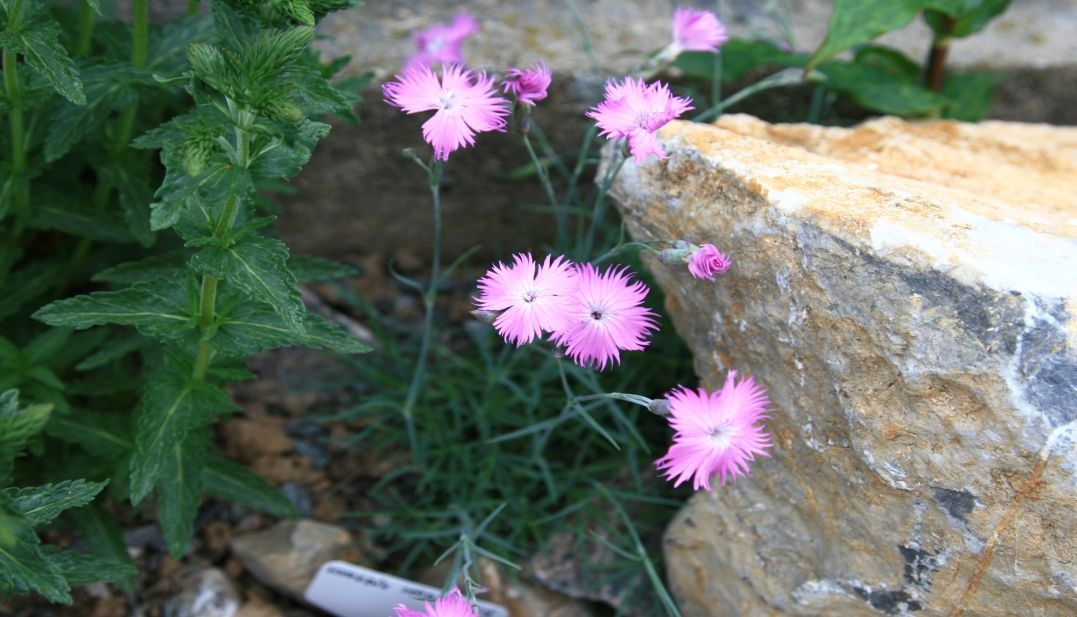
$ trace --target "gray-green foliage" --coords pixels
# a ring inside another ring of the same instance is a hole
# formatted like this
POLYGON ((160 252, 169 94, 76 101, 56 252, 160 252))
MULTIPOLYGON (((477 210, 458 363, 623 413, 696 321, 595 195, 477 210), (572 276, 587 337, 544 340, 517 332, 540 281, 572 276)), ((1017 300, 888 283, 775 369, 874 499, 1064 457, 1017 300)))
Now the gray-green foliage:
POLYGON ((0 319, 0 391, 17 387, 29 405, 16 410, 13 390, 0 397, 0 595, 37 591, 52 601, 70 602, 69 586, 104 579, 130 588, 133 572, 115 521, 98 497, 106 486, 111 501, 152 502, 171 552, 179 557, 188 545, 198 507, 206 492, 282 517, 296 512, 275 487, 212 451, 210 426, 237 409, 223 389, 227 382, 249 377, 242 362, 250 354, 277 347, 304 346, 355 355, 370 348, 333 322, 307 312, 300 298, 299 283, 351 275, 353 270, 328 261, 295 257, 272 233, 273 217, 262 213, 256 191, 298 174, 330 127, 319 119, 328 113, 351 118, 354 97, 329 82, 330 73, 309 49, 316 21, 327 12, 355 4, 337 0, 213 1, 211 15, 193 15, 164 25, 151 25, 137 17, 149 0, 134 0, 135 26, 100 22, 111 9, 93 1, 0 0, 0 36, 4 73, 0 115, 8 130, 0 131, 0 319), (74 553, 40 545, 34 527, 54 525, 63 510, 63 523, 81 534, 92 553, 74 553))

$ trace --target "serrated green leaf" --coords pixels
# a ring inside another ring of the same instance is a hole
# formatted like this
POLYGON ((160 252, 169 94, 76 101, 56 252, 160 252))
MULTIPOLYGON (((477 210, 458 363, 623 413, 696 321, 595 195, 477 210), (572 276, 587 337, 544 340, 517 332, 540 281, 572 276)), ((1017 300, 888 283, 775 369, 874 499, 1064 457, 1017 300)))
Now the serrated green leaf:
POLYGON ((13 459, 19 455, 30 439, 42 431, 52 411, 52 405, 46 404, 31 405, 20 409, 18 405, 18 391, 11 389, 0 394, 0 485, 4 485, 9 478, 13 459))
POLYGON ((0 287, 0 295, 4 300, 0 305, 0 320, 19 313, 27 304, 53 289, 58 278, 63 276, 69 265, 69 258, 63 258, 57 257, 36 259, 8 276, 0 287))
POLYGON ((88 543, 92 553, 115 563, 127 564, 134 570, 133 574, 118 578, 114 578, 110 581, 126 592, 133 589, 137 578, 137 569, 128 552, 122 536, 122 530, 113 515, 105 510, 99 503, 92 503, 69 513, 78 530, 88 543))
POLYGON ((101 459, 114 460, 121 458, 133 450, 134 444, 128 425, 129 421, 127 414, 98 412, 86 410, 74 410, 66 414, 53 414, 44 429, 47 433, 64 441, 81 446, 89 453, 101 459))
POLYGON ((74 368, 79 371, 87 371, 95 369, 119 359, 127 355, 144 349, 148 343, 147 339, 135 333, 118 334, 110 338, 109 344, 96 352, 82 359, 74 368))
POLYGON ((329 125, 323 123, 304 120, 295 131, 286 139, 274 137, 264 144, 255 155, 250 167, 252 175, 258 178, 288 178, 298 173, 309 160, 316 142, 329 133, 329 125))
POLYGON ((190 431, 181 441, 173 444, 161 452, 162 457, 161 472, 156 482, 158 497, 159 518, 164 536, 172 557, 179 559, 186 553, 188 543, 194 532, 194 523, 201 500, 203 474, 209 446, 209 433, 207 429, 190 431))
POLYGON ((87 135, 102 125, 113 112, 137 103, 134 86, 157 86, 149 70, 118 62, 106 62, 81 69, 87 101, 84 105, 77 105, 69 102, 59 105, 51 115, 44 147, 45 158, 48 163, 58 160, 87 135))
POLYGON ((91 281, 120 285, 127 285, 144 282, 159 278, 171 276, 178 270, 182 269, 186 262, 186 255, 181 251, 173 251, 166 253, 150 256, 140 260, 121 263, 97 273, 91 277, 91 281))
POLYGON ((126 224, 133 237, 145 247, 151 246, 154 238, 151 228, 151 210, 150 205, 153 200, 153 190, 150 185, 150 173, 149 162, 144 155, 136 151, 126 151, 123 156, 98 167, 97 171, 103 181, 116 188, 126 224))
POLYGON ((33 229, 52 229, 98 242, 128 243, 133 240, 131 233, 122 220, 108 212, 95 211, 78 207, 74 204, 50 200, 46 197, 35 203, 33 208, 29 210, 26 220, 26 226, 33 229))
POLYGON ((137 575, 138 569, 128 556, 126 562, 110 557, 81 553, 46 544, 41 549, 45 557, 60 573, 70 586, 79 586, 101 581, 113 583, 130 580, 137 575))
POLYGON ((148 56, 149 60, 148 68, 155 73, 166 75, 176 75, 186 70, 189 66, 186 61, 186 51, 189 45, 213 39, 213 20, 204 14, 171 21, 163 26, 156 36, 151 38, 148 56))
POLYGON ((300 515, 294 506, 278 488, 245 467, 218 456, 211 455, 202 473, 203 486, 206 492, 221 498, 237 502, 254 510, 282 518, 290 518, 300 515))
POLYGON ((309 314, 304 315, 304 330, 301 334, 283 322, 279 315, 266 307, 253 302, 244 302, 222 315, 216 337, 222 355, 249 355, 263 350, 284 347, 300 346, 310 348, 331 350, 339 353, 352 354, 366 353, 372 350, 370 346, 351 335, 343 328, 317 315, 309 314))
POLYGON ((137 410, 134 454, 131 461, 131 500, 137 504, 158 484, 162 482, 162 474, 167 473, 166 465, 176 463, 167 461, 186 441, 188 434, 210 423, 216 415, 237 410, 221 388, 201 382, 195 382, 167 369, 162 369, 152 375, 146 383, 142 399, 137 410))
MULTIPOLYGON (((71 604, 72 600, 67 583, 58 567, 47 559, 42 551, 36 534, 30 531, 20 533, 15 544, 0 544, 0 597, 34 592, 39 593, 51 602, 71 604)), ((0 510, 0 516, 9 520, 11 518, 0 510)), ((10 521, 0 520, 0 523, 6 524, 10 521)))
POLYGON ((300 284, 326 281, 357 276, 359 271, 348 265, 327 259, 304 256, 290 255, 288 263, 288 267, 292 270, 300 284))
POLYGON ((190 264, 196 271, 222 279, 250 295, 253 299, 273 307, 291 330, 301 334, 304 330, 302 319, 306 311, 302 301, 295 276, 287 267, 289 255, 287 246, 279 240, 257 236, 249 236, 228 247, 208 246, 192 257, 190 264))
POLYGON ((78 70, 73 61, 59 41, 61 31, 58 25, 43 11, 37 11, 29 21, 14 28, 9 27, 4 33, 4 47, 9 51, 14 51, 23 55, 25 61, 34 71, 45 78, 55 91, 74 103, 85 104, 86 100, 78 70))
POLYGON ((49 523, 65 510, 80 507, 92 501, 108 482, 94 482, 78 479, 31 487, 0 489, 0 500, 6 502, 9 511, 24 517, 33 527, 49 523))
POLYGON ((53 326, 66 326, 82 329, 97 325, 110 324, 135 326, 142 334, 164 341, 176 339, 192 332, 197 327, 197 290, 192 279, 187 276, 156 279, 121 290, 96 292, 54 302, 38 310, 32 317, 53 326))
POLYGON ((889 0, 882 2, 875 0, 835 0, 826 37, 809 61, 806 68, 811 69, 836 54, 855 45, 867 42, 882 34, 901 28, 908 24, 930 0, 889 0))

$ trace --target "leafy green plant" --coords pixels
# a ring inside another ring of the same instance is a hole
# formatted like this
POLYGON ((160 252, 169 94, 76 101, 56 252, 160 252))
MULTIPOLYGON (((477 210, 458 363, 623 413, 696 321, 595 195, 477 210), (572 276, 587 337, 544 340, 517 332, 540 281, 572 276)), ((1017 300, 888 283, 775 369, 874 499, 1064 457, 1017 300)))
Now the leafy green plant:
POLYGON ((69 518, 101 559, 123 564, 109 580, 131 576, 117 526, 93 500, 107 484, 111 497, 138 505, 152 497, 171 553, 185 552, 203 493, 217 495, 281 517, 295 514, 289 500, 254 473, 212 452, 210 426, 237 410, 222 386, 248 377, 245 358, 266 348, 304 346, 348 354, 370 350, 337 325, 306 311, 297 285, 350 272, 325 261, 295 257, 271 232, 273 217, 262 212, 258 192, 298 173, 330 126, 314 119, 329 114, 351 118, 354 97, 328 81, 335 67, 323 66, 309 49, 315 21, 327 12, 353 4, 345 0, 216 1, 211 16, 199 16, 193 2, 188 17, 158 27, 148 23, 148 0, 134 0, 130 26, 101 21, 98 1, 79 2, 75 10, 27 0, 0 0, 4 93, 0 106, 10 128, 0 138, 5 157, 0 162, 0 289, 7 299, 0 312, 6 338, 0 338, 0 389, 19 387, 42 419, 31 456, 14 468, 16 480, 33 479, 41 486, 3 493, 6 522, 19 550, 6 552, 13 572, 40 571, 42 576, 6 581, 2 593, 37 591, 54 601, 70 601, 65 582, 78 584, 89 574, 67 572, 80 564, 68 554, 31 547, 32 528, 49 522, 66 507, 82 506, 69 518), (24 504, 57 498, 48 517, 36 516, 24 504), (160 168, 147 150, 160 152, 160 168), (44 558, 56 567, 37 567, 44 558))
POLYGON ((73 551, 42 543, 35 530, 50 523, 65 510, 86 505, 105 487, 107 481, 66 480, 54 483, 25 487, 10 487, 14 459, 37 439, 48 421, 52 410, 51 404, 39 404, 19 408, 17 390, 11 389, 0 394, 0 595, 36 591, 53 602, 71 602, 70 587, 102 580, 114 582, 121 581, 134 574, 134 567, 125 561, 73 551))
POLYGON ((975 35, 1009 6, 1009 0, 899 0, 892 2, 878 2, 871 0, 836 0, 826 38, 811 55, 784 49, 769 41, 736 39, 727 43, 718 54, 695 52, 682 54, 675 65, 691 77, 707 80, 714 79, 716 62, 721 80, 733 82, 742 79, 756 68, 773 66, 803 68, 820 93, 824 92, 845 97, 867 110, 907 117, 935 117, 974 121, 984 119, 989 107, 998 76, 985 70, 946 74, 945 63, 952 40, 975 35), (933 41, 923 65, 892 48, 871 43, 877 36, 905 27, 920 13, 932 29, 933 41), (851 60, 835 59, 836 54, 852 49, 851 60))

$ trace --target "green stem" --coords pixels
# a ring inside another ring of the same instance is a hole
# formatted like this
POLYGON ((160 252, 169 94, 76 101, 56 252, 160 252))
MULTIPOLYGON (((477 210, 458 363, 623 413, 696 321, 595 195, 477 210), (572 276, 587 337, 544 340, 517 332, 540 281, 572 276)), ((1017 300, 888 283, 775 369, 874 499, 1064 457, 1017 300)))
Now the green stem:
POLYGON ((413 455, 419 455, 414 419, 414 411, 425 379, 433 329, 434 310, 440 285, 441 231, 441 208, 440 187, 444 166, 443 162, 435 160, 427 167, 429 187, 431 192, 433 211, 434 233, 430 283, 423 296, 424 318, 419 354, 402 409, 408 433, 409 443, 413 455))
POLYGON ((580 259, 586 259, 593 247, 598 228, 604 216, 607 205, 607 194, 612 184, 629 157, 628 153, 624 151, 624 146, 620 145, 618 149, 621 153, 621 159, 616 165, 609 168, 599 188, 592 214, 592 219, 584 242, 583 249, 580 255, 580 259))
MULTIPOLYGON (((149 31, 148 0, 134 0, 132 7, 132 43, 131 62, 134 66, 145 67, 148 62, 149 31)), ((109 153, 114 161, 121 156, 131 140, 138 109, 137 102, 122 111, 117 123, 116 132, 109 153)), ((72 255, 71 264, 65 276, 61 278, 58 285, 61 292, 66 287, 72 273, 76 272, 84 262, 92 246, 90 238, 82 237, 72 255)), ((95 189, 92 207, 94 212, 99 212, 105 209, 111 196, 112 186, 100 178, 95 189)), ((82 44, 82 36, 86 37, 87 53, 89 49, 89 33, 93 25, 92 9, 84 2, 83 10, 88 11, 88 24, 83 23, 80 32, 80 47, 82 44)))
POLYGON ((87 56, 91 50, 92 36, 95 22, 93 9, 88 1, 84 0, 80 3, 79 12, 79 27, 75 53, 79 56, 87 56))
POLYGON ((956 26, 956 18, 944 14, 941 19, 940 31, 936 32, 932 42, 932 46, 929 53, 926 64, 926 72, 924 77, 925 85, 931 90, 937 92, 941 91, 945 80, 945 67, 952 41, 952 34, 956 26))
POLYGON ((547 169, 538 157, 528 134, 524 132, 523 141, 526 149, 535 167, 541 183, 546 193, 548 201, 553 209, 557 226, 556 247, 562 248, 567 240, 567 209, 558 200, 547 169))
MULTIPOLYGON (((215 310, 219 281, 216 277, 204 274, 202 278, 199 308, 199 327, 201 336, 197 349, 195 362, 192 372, 192 377, 197 381, 203 381, 214 357, 215 351, 213 346, 207 335, 215 319, 215 310)), ((229 197, 224 210, 214 230, 214 237, 220 241, 233 224, 239 208, 240 199, 234 194, 229 197)))
MULTIPOLYGON (((134 0, 132 7, 132 44, 131 61, 132 65, 142 68, 146 67, 148 62, 148 31, 149 27, 148 6, 148 0, 134 0)), ((130 142, 138 109, 137 104, 133 104, 122 111, 112 148, 113 157, 119 156, 130 142)))
POLYGON ((199 7, 199 0, 189 0, 187 7, 186 12, 188 16, 193 16, 197 15, 199 7))
POLYGON ((747 98, 760 92, 773 88, 791 85, 803 82, 805 77, 803 69, 785 69, 741 90, 693 118, 693 122, 704 122, 713 119, 729 108, 747 98))
POLYGON ((9 114, 9 124, 11 135, 12 157, 12 171, 19 174, 25 170, 26 162, 26 153, 24 149, 24 137, 23 116, 18 104, 21 98, 21 94, 18 80, 17 53, 4 48, 2 55, 2 63, 6 96, 11 106, 9 114))
POLYGON ((203 275, 201 287, 199 326, 204 337, 199 341, 192 376, 196 381, 203 381, 210 366, 214 353, 213 345, 205 336, 214 319, 215 307, 219 280, 215 276, 203 275))

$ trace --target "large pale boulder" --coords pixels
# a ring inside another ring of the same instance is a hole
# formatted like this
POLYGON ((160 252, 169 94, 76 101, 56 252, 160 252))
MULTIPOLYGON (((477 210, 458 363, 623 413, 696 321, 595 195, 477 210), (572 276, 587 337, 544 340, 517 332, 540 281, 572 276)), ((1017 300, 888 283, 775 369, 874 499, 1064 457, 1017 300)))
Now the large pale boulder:
POLYGON ((696 281, 686 271, 650 261, 677 328, 691 345, 704 386, 717 388, 729 367, 749 372, 768 389, 772 400, 773 457, 757 462, 750 478, 694 496, 670 525, 665 540, 669 579, 686 616, 794 614, 801 615, 1077 615, 1077 456, 1073 443, 1077 413, 1077 130, 999 123, 971 126, 945 122, 910 123, 885 118, 851 129, 769 125, 746 117, 731 117, 714 126, 672 122, 660 134, 670 158, 625 165, 611 192, 636 240, 675 239, 714 243, 733 257, 733 268, 716 282, 696 281))

